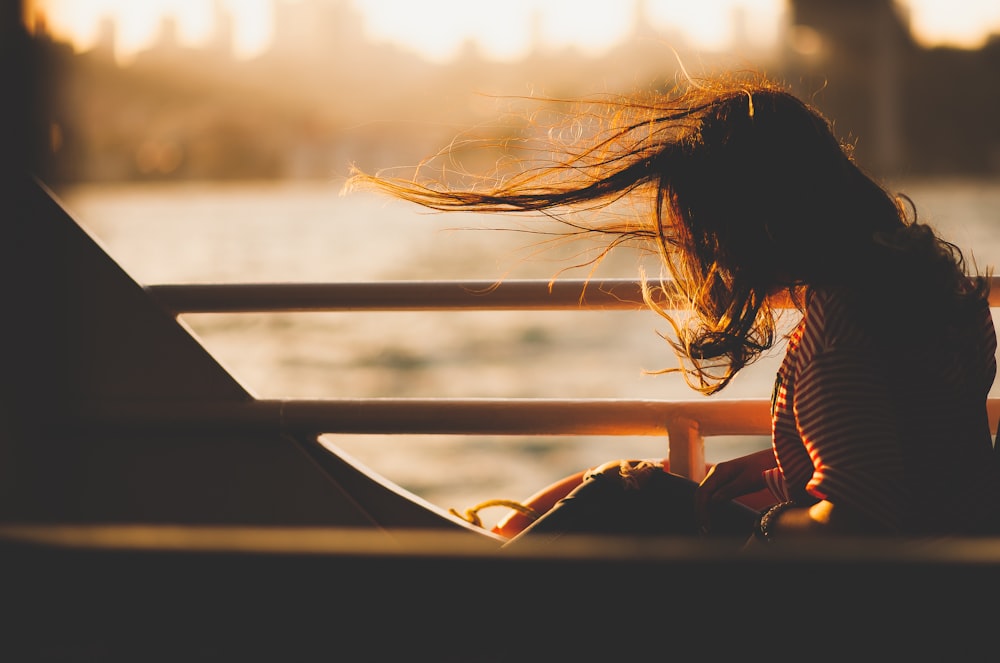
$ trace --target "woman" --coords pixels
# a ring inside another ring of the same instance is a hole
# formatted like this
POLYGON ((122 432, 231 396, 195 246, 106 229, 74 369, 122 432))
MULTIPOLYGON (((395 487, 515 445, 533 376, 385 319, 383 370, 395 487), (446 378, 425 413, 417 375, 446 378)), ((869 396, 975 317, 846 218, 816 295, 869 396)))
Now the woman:
POLYGON ((856 165, 850 147, 837 141, 830 123, 816 110, 764 77, 746 76, 695 82, 674 92, 590 103, 604 112, 574 118, 578 127, 599 127, 569 147, 556 139, 545 149, 559 151, 555 163, 529 166, 513 175, 466 187, 353 173, 349 186, 374 188, 433 209, 513 213, 541 212, 562 222, 571 236, 603 236, 608 250, 631 244, 655 249, 687 306, 683 318, 657 304, 668 285, 643 280, 646 303, 671 323, 676 339, 671 342, 689 386, 705 394, 718 393, 744 368, 777 343, 775 297, 790 297, 803 317, 789 338, 772 396, 773 448, 716 464, 700 485, 629 462, 591 473, 570 495, 517 537, 568 531, 722 532, 774 543, 817 534, 929 536, 986 534, 999 531, 1000 481, 985 404, 995 373, 996 338, 988 303, 988 277, 969 274, 961 251, 935 233, 856 165), (759 514, 732 501, 767 488, 774 504, 759 514), (627 200, 633 215, 596 221, 583 214, 627 200))

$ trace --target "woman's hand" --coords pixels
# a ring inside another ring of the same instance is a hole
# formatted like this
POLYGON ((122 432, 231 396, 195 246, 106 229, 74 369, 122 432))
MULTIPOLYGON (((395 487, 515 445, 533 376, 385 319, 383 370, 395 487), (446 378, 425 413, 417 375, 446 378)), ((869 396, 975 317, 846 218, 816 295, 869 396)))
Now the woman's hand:
POLYGON ((711 505, 729 500, 761 490, 765 487, 762 473, 766 470, 777 466, 772 449, 764 449, 748 455, 718 463, 712 467, 695 491, 695 506, 696 518, 704 531, 711 530, 710 509, 711 505))

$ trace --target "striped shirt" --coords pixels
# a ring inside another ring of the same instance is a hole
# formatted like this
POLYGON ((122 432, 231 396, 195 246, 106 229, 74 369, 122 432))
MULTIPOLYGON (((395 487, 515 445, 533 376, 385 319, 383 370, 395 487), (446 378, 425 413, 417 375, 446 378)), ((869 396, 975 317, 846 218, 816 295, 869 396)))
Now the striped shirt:
POLYGON ((816 290, 810 298, 802 320, 791 335, 775 384, 772 408, 772 443, 778 467, 764 473, 765 482, 777 498, 807 505, 822 500, 846 504, 901 534, 938 534, 976 531, 986 519, 991 519, 1000 501, 1000 474, 986 415, 986 399, 996 373, 996 335, 989 307, 985 303, 972 335, 957 343, 908 343, 906 327, 900 326, 897 342, 879 343, 865 327, 850 297, 838 290, 816 290))

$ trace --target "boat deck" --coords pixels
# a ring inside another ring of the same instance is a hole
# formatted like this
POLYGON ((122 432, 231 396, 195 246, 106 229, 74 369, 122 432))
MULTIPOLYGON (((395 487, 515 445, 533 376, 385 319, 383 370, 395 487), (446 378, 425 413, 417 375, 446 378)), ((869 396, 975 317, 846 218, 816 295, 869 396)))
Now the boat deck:
POLYGON ((972 540, 915 546, 896 542, 833 542, 759 555, 735 553, 731 546, 684 539, 563 539, 558 545, 499 550, 467 536, 439 531, 395 533, 321 528, 138 526, 3 526, 0 530, 5 635, 0 652, 29 652, 34 660, 255 660, 460 661, 623 660, 683 656, 711 660, 762 652, 782 641, 785 648, 801 647, 823 660, 893 660, 909 656, 947 656, 947 660, 983 660, 995 647, 996 612, 989 605, 1000 574, 1000 541, 972 540), (819 623, 807 608, 821 603, 819 623))

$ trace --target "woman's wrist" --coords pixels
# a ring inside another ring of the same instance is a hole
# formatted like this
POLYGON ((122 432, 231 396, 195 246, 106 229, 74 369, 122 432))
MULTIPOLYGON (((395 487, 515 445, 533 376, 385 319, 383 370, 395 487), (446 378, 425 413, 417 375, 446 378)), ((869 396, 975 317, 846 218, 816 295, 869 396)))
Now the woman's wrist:
POLYGON ((761 513, 756 525, 754 532, 754 536, 759 540, 769 544, 774 542, 774 536, 775 524, 782 513, 796 505, 791 501, 786 501, 775 504, 761 513))

